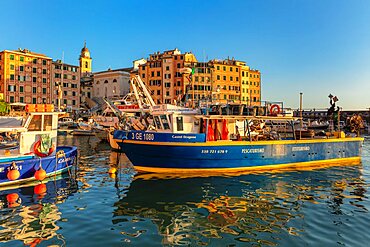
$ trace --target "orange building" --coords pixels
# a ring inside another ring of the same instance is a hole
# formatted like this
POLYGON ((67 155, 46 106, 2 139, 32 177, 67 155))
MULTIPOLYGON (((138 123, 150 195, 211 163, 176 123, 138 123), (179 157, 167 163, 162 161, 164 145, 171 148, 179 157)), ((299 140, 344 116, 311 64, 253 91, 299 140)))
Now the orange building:
POLYGON ((35 53, 25 49, 18 49, 20 50, 13 51, 5 50, 0 52, 0 97, 7 102, 12 103, 16 102, 37 104, 38 103, 44 103, 48 104, 52 103, 53 97, 53 88, 51 80, 51 75, 52 59, 42 54, 35 53))
POLYGON ((145 64, 140 64, 137 72, 141 78, 152 91, 152 95, 153 99, 156 103, 172 103, 180 97, 184 92, 184 79, 183 75, 180 70, 184 68, 184 63, 187 62, 196 60, 194 55, 190 53, 183 54, 177 49, 166 51, 162 53, 158 52, 150 55, 145 64))

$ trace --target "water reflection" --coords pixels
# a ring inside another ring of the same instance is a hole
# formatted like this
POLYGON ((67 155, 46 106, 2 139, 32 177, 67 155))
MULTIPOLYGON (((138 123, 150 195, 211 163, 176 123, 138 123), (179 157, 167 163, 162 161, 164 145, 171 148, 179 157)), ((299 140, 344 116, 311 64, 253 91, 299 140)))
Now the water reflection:
MULTIPOLYGON (((138 174, 120 200, 115 203, 112 222, 120 228, 127 241, 135 241, 139 244, 141 235, 148 235, 148 221, 155 225, 161 237, 160 243, 166 245, 240 245, 245 242, 258 245, 288 245, 293 238, 296 244, 306 244, 314 238, 323 238, 319 242, 338 243, 349 242, 338 234, 347 229, 334 229, 334 224, 340 224, 349 220, 348 216, 368 212, 364 200, 367 186, 362 178, 361 166, 350 166, 348 167, 335 167, 319 170, 276 173, 251 174, 234 177, 209 177, 205 178, 197 177, 160 179, 138 174), (325 216, 325 221, 311 225, 311 221, 321 220, 325 216), (331 230, 337 232, 328 239, 327 235, 331 230), (315 237, 309 236, 314 233, 315 237)), ((367 229, 360 225, 357 231, 350 229, 353 235, 357 234, 363 239, 361 231, 367 229)))
POLYGON ((46 183, 40 183, 28 184, 27 187, 14 188, 10 188, 0 191, 0 242, 10 242, 15 240, 22 241, 24 245, 35 246, 43 241, 52 239, 61 245, 64 245, 64 237, 58 233, 59 227, 57 222, 61 220, 61 213, 58 208, 58 204, 63 202, 73 193, 77 192, 77 183, 75 179, 71 178, 67 174, 67 177, 57 177, 49 179, 46 183))

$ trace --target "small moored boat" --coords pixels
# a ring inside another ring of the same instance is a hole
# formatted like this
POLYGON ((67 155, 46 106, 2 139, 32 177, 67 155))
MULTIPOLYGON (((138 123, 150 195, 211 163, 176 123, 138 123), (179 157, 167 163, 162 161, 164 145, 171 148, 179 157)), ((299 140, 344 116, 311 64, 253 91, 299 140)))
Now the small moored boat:
POLYGON ((58 112, 53 112, 53 105, 33 105, 31 104, 26 106, 27 116, 25 122, 20 126, 7 126, 0 129, 1 133, 11 135, 19 144, 9 148, 7 147, 0 149, 0 186, 5 186, 29 182, 29 181, 42 180, 50 176, 54 176, 68 171, 76 161, 77 155, 77 148, 73 146, 57 146, 58 112))

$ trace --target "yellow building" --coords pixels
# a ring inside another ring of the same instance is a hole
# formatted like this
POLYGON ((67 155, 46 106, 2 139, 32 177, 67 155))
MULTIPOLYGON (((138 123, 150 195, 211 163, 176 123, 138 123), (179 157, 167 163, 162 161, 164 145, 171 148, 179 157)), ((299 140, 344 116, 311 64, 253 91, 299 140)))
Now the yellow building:
POLYGON ((241 68, 240 67, 235 60, 225 59, 227 60, 212 60, 213 65, 214 69, 214 83, 219 91, 218 100, 222 103, 234 102, 241 103, 241 87, 240 72, 241 68))
POLYGON ((250 96, 249 105, 258 106, 256 105, 261 105, 261 78, 260 71, 256 70, 250 70, 249 73, 249 84, 250 90, 249 88, 250 93, 249 94, 250 96))
POLYGON ((51 80, 51 75, 52 59, 42 54, 35 53, 25 49, 19 49, 15 51, 4 50, 0 52, 0 97, 4 99, 6 102, 13 103, 17 102, 24 103, 33 103, 31 104, 44 103, 48 104, 52 103, 53 95, 53 88, 51 80))

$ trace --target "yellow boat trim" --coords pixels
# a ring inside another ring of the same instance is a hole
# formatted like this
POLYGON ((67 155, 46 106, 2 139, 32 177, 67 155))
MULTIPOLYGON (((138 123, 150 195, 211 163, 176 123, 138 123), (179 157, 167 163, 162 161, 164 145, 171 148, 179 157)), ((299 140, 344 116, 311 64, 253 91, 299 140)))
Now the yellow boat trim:
POLYGON ((197 142, 192 143, 190 142, 150 142, 146 141, 128 140, 122 140, 114 139, 118 142, 123 142, 133 144, 147 145, 180 146, 242 146, 249 145, 247 146, 270 145, 275 145, 298 144, 322 143, 346 142, 359 142, 357 141, 363 142, 365 138, 359 137, 352 138, 339 138, 317 139, 313 139, 291 140, 282 140, 260 141, 241 141, 221 140, 217 141, 197 142))
POLYGON ((336 166, 351 165, 356 165, 361 163, 361 157, 351 157, 349 158, 341 158, 325 160, 312 161, 283 164, 269 165, 248 167, 228 168, 173 168, 143 167, 145 166, 134 166, 135 169, 140 172, 163 173, 186 173, 200 174, 204 173, 208 175, 209 173, 216 174, 240 173, 245 172, 256 172, 287 169, 317 168, 325 167, 331 164, 336 166))

